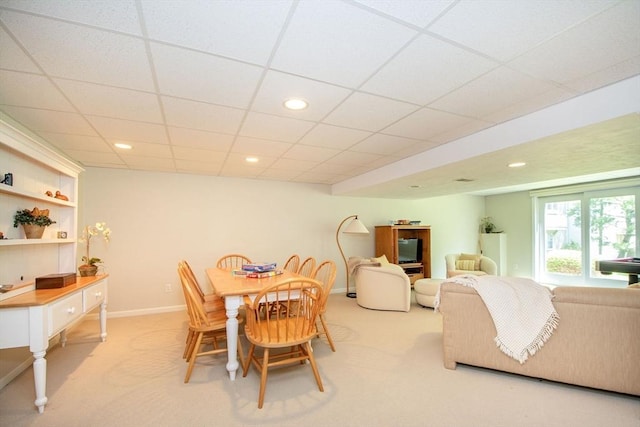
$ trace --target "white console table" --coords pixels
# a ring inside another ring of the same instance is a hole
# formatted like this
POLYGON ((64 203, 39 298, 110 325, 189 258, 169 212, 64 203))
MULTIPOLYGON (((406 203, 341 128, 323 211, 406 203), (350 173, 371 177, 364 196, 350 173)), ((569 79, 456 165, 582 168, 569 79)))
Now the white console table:
POLYGON ((41 414, 47 402, 46 391, 46 377, 47 363, 45 356, 49 343, 49 339, 60 332, 60 343, 64 347, 66 340, 66 328, 82 318, 95 307, 100 306, 100 337, 102 342, 106 340, 107 275, 90 277, 78 277, 76 283, 62 288, 34 290, 0 301, 0 349, 29 346, 34 358, 33 367, 36 399, 35 404, 41 414))

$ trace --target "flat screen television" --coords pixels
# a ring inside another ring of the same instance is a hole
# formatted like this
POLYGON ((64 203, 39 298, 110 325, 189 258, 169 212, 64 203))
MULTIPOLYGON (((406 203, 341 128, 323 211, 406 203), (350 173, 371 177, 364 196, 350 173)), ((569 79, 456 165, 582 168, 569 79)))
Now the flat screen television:
POLYGON ((422 240, 417 238, 410 238, 406 239, 398 239, 398 261, 400 264, 405 263, 416 263, 422 261, 422 240))

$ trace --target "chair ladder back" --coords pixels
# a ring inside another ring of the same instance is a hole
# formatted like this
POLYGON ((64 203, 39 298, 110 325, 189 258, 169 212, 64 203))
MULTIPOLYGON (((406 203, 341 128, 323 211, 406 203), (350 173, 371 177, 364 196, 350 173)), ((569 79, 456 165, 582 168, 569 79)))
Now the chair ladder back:
POLYGON ((297 273, 300 263, 300 257, 296 254, 294 254, 286 261, 283 267, 283 271, 284 270, 292 272, 297 273))
POLYGON ((315 268, 316 262, 314 258, 312 257, 308 257, 303 261, 298 270, 297 273, 303 276, 308 277, 310 278, 315 268))
POLYGON ((294 278, 275 284, 261 291, 249 307, 251 314, 247 316, 247 331, 256 340, 266 344, 270 343, 297 342, 308 339, 315 334, 315 320, 320 311, 320 306, 323 292, 321 283, 309 278, 294 278), (263 303, 265 307, 264 312, 260 309, 263 303), (264 313, 273 313, 269 315, 261 315, 264 313), (285 310, 279 309, 286 306, 285 310))
POLYGON ((330 260, 326 260, 321 263, 315 270, 312 277, 323 285, 323 299, 321 303, 323 313, 326 306, 326 302, 333 287, 335 282, 337 272, 336 271, 336 266, 334 262, 330 260))
POLYGON ((234 269, 238 269, 242 267, 242 265, 252 263, 252 261, 247 257, 241 254, 228 254, 218 259, 216 266, 217 268, 230 270, 234 269))
POLYGON ((193 289, 195 284, 190 282, 188 275, 184 270, 178 270, 183 284, 183 289, 185 293, 185 298, 187 301, 187 305, 189 309, 190 319, 192 323, 195 327, 209 326, 209 322, 201 299, 196 294, 195 290, 193 289))

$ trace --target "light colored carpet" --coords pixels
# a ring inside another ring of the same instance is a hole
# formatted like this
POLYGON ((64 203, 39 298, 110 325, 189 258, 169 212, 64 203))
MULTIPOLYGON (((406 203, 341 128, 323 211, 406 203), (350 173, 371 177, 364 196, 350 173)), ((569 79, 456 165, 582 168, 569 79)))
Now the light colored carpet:
POLYGON ((372 311, 358 307, 356 301, 341 295, 331 295, 327 317, 337 348, 337 353, 331 352, 326 342, 315 340, 314 348, 326 392, 319 392, 308 365, 270 371, 263 410, 256 409, 259 379, 255 369, 231 382, 225 369, 226 357, 199 358, 189 384, 183 384, 186 364, 182 359, 187 317, 182 312, 127 318, 108 319, 108 341, 98 342, 98 320, 86 320, 70 330, 67 347, 53 347, 48 354, 47 405, 44 414, 38 414, 34 404, 33 371, 28 369, 0 391, 0 426, 119 426, 422 426, 582 426, 640 426, 640 398, 544 381, 460 365, 455 371, 443 369, 441 354, 441 316, 413 303, 410 313, 372 311))

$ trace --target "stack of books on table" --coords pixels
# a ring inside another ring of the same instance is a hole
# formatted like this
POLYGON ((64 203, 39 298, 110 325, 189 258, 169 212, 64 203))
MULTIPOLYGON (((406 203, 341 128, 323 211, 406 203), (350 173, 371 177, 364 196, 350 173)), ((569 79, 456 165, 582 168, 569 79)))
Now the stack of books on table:
POLYGON ((276 270, 276 263, 254 263, 252 264, 244 264, 241 270, 234 270, 234 275, 244 276, 250 278, 263 278, 275 276, 283 273, 283 270, 276 270))

